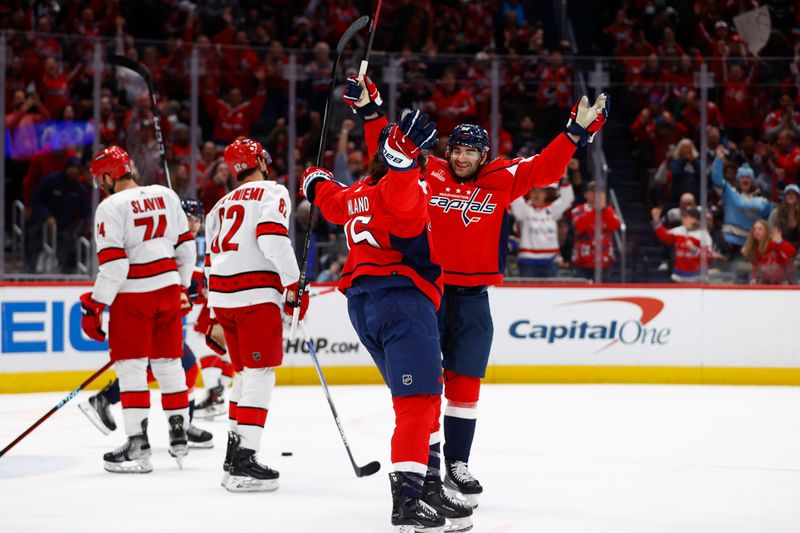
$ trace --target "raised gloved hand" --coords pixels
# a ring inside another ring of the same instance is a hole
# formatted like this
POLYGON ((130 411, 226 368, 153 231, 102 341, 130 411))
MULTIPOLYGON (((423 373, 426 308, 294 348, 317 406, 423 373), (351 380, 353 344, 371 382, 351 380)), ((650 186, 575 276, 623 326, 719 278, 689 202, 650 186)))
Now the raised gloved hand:
POLYGON ((298 304, 295 300, 298 288, 298 283, 293 283, 285 288, 284 293, 284 313, 288 316, 292 316, 295 308, 299 307, 299 320, 303 320, 309 305, 309 296, 307 288, 304 291, 300 302, 298 304))
POLYGON ((593 141, 594 136, 603 126, 606 123, 610 106, 610 97, 605 93, 601 93, 598 97, 594 105, 590 107, 588 97, 584 95, 573 107, 566 128, 567 132, 577 136, 579 139, 577 143, 578 147, 582 147, 593 141))
POLYGON ((80 295, 82 317, 81 320, 81 328, 88 337, 99 342, 105 342, 106 338, 106 334, 102 327, 102 315, 106 305, 94 300, 91 291, 80 295))
POLYGON ((354 113, 358 113, 363 118, 381 112, 379 107, 382 103, 382 99, 376 85, 372 81, 366 74, 360 81, 354 74, 346 79, 342 95, 343 100, 351 107, 354 113))
POLYGON ((435 122, 429 119, 428 115, 418 110, 402 110, 400 123, 388 125, 381 134, 379 145, 383 162, 391 169, 402 171, 413 167, 417 157, 422 150, 431 150, 438 142, 438 135, 435 122))
POLYGON ((221 325, 212 319, 205 333, 205 340, 208 347, 218 355, 224 355, 226 352, 226 344, 223 329, 221 325))
POLYGON ((308 199, 311 204, 314 204, 315 192, 315 188, 318 183, 325 180, 333 180, 334 177, 332 172, 322 167, 311 166, 304 171, 301 188, 304 196, 308 199))

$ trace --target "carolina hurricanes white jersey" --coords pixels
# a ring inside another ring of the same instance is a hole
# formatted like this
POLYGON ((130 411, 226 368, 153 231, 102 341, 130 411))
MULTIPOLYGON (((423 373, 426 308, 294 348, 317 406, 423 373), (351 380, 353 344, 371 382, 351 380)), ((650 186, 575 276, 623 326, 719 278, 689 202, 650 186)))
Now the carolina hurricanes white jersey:
POLYGON ((274 181, 255 181, 245 183, 219 200, 206 217, 206 240, 207 246, 205 262, 208 279, 208 305, 212 308, 234 308, 270 302, 282 306, 284 287, 297 282, 300 273, 288 233, 288 226, 291 215, 291 206, 287 189, 274 181))
POLYGON ((511 203, 511 212, 518 222, 520 227, 520 244, 518 254, 520 260, 544 261, 553 259, 559 252, 557 225, 558 220, 571 206, 574 200, 574 192, 571 185, 561 186, 559 198, 547 206, 536 208, 527 203, 524 197, 519 198, 511 203))
POLYGON ((110 305, 118 293, 140 293, 153 291, 172 285, 189 286, 197 254, 194 239, 189 231, 187 218, 176 193, 170 189, 159 185, 149 185, 124 190, 108 197, 99 204, 95 216, 95 238, 97 247, 99 270, 92 295, 96 301, 110 305))

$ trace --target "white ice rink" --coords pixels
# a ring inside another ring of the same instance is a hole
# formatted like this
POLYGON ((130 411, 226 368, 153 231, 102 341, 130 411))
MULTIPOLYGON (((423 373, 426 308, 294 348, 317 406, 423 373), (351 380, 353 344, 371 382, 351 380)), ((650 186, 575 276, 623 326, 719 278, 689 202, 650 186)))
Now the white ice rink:
MULTIPOLYGON (((482 389, 478 427, 471 465, 486 491, 474 518, 476 533, 611 532, 615 533, 674 532, 800 532, 800 392, 796 387, 592 386, 488 385, 482 389)), ((358 463, 380 460, 383 470, 369 478, 355 478, 319 387, 286 387, 275 389, 260 457, 281 473, 281 488, 275 493, 231 494, 219 487, 226 423, 197 421, 215 434, 215 449, 191 451, 181 472, 167 455, 165 422, 158 406, 150 416, 154 472, 148 475, 113 475, 102 470, 102 454, 124 442, 120 429, 106 438, 78 411, 76 398, 0 460, 0 533, 35 532, 282 533, 301 532, 389 532, 390 499, 388 492, 389 443, 392 421, 388 391, 381 387, 333 387, 332 392, 358 463), (281 457, 281 451, 293 451, 293 457, 281 457)), ((0 447, 4 446, 64 396, 60 394, 0 395, 0 447)), ((151 404, 160 405, 154 392, 151 404)))

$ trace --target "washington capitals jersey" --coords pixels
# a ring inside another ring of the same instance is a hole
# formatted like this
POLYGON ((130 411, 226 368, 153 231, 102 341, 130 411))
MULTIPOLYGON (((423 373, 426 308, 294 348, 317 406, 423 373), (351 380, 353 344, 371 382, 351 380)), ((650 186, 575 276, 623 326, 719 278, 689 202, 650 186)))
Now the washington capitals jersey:
POLYGON ((386 277, 401 276, 408 279, 438 307, 442 296, 442 270, 432 251, 430 236, 430 218, 427 211, 429 193, 427 184, 420 176, 419 167, 403 172, 389 170, 387 175, 377 181, 368 176, 348 187, 331 180, 325 180, 316 184, 314 202, 328 221, 344 226, 349 252, 339 284, 339 290, 344 293, 361 276, 386 277))
POLYGON ((188 228, 188 221, 175 191, 159 185, 152 185, 126 189, 110 196, 99 204, 95 216, 95 237, 99 268, 93 291, 93 299, 110 306, 118 293, 140 293, 153 291, 172 285, 181 285, 188 287, 196 259, 196 247, 194 239, 188 228))
MULTIPOLYGON (((472 286, 502 283, 506 263, 509 226, 507 213, 510 202, 526 193, 533 187, 545 187, 558 182, 564 174, 567 165, 577 147, 566 134, 560 134, 540 154, 527 158, 518 158, 511 160, 495 159, 484 165, 474 180, 460 182, 455 179, 446 160, 429 156, 425 178, 431 192, 428 209, 434 230, 433 235, 434 249, 444 271, 444 283, 449 285, 472 286)), ((388 123, 384 117, 365 122, 365 135, 370 155, 376 151, 381 130, 388 123)))
POLYGON ((299 270, 288 232, 288 225, 291 218, 291 206, 287 189, 274 181, 255 181, 244 183, 220 199, 206 217, 206 235, 207 249, 205 261, 208 284, 208 306, 212 308, 234 308, 266 303, 282 306, 284 288, 298 280, 299 270))

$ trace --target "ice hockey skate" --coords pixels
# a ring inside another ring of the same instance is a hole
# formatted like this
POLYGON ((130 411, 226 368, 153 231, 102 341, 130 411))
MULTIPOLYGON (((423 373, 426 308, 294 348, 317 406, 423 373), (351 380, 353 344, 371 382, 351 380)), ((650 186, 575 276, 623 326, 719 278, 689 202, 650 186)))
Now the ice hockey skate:
POLYGON ((389 473, 392 497, 392 508, 391 521, 396 533, 438 533, 444 531, 447 523, 444 517, 440 516, 435 509, 423 501, 402 494, 402 476, 396 472, 389 473))
POLYGON ((224 483, 224 487, 231 492, 268 492, 277 490, 279 486, 279 473, 258 462, 255 456, 255 451, 250 449, 237 447, 233 452, 227 479, 224 483))
POLYGON ((224 388, 220 383, 219 385, 212 387, 208 390, 208 396, 195 407, 194 416, 199 419, 213 419, 225 413, 224 388))
POLYGON ((204 448, 206 449, 213 448, 213 436, 210 432, 200 428, 190 423, 187 430, 188 446, 191 448, 204 448))
POLYGON ((467 503, 449 495, 444 489, 442 480, 438 479, 436 480, 429 480, 424 483, 422 494, 422 501, 434 509, 439 515, 447 520, 447 524, 443 531, 448 532, 462 532, 471 530, 473 526, 471 517, 473 513, 471 505, 467 503))
POLYGON ((182 460, 188 453, 188 440, 187 431, 184 422, 184 417, 180 415, 171 415, 168 420, 170 428, 169 431, 169 454, 175 459, 178 465, 182 470, 182 460))
POLYGON ((129 436, 127 442, 113 451, 104 454, 104 469, 109 472, 116 473, 150 473, 153 469, 150 461, 151 451, 147 434, 147 419, 142 421, 142 434, 129 436))
POLYGON ((111 406, 103 394, 104 390, 99 393, 92 396, 86 401, 78 404, 79 408, 93 424, 99 430, 104 434, 108 435, 116 429, 116 424, 110 410, 111 406))
POLYGON ((445 460, 445 472, 444 487, 462 497, 472 508, 477 508, 483 489, 478 480, 470 473, 467 463, 460 461, 455 461, 445 460))

